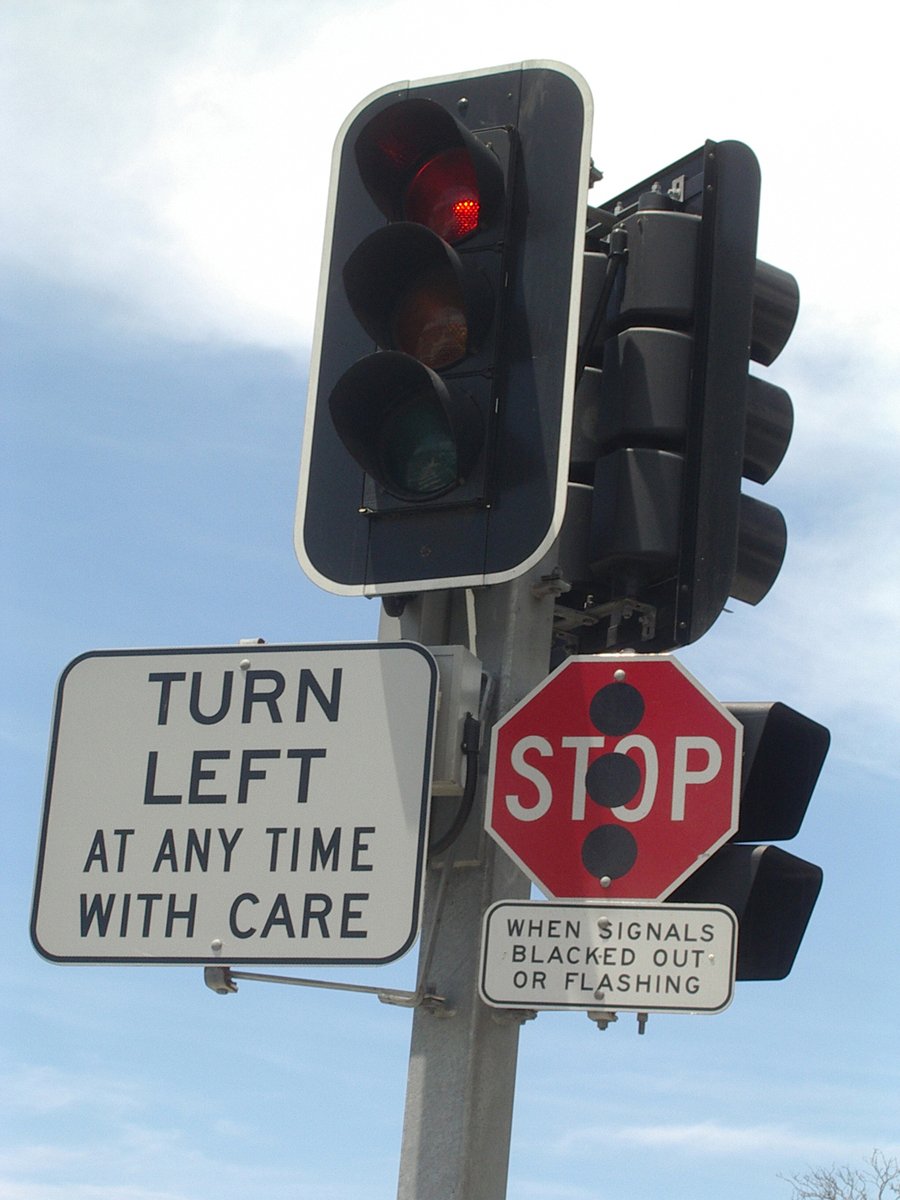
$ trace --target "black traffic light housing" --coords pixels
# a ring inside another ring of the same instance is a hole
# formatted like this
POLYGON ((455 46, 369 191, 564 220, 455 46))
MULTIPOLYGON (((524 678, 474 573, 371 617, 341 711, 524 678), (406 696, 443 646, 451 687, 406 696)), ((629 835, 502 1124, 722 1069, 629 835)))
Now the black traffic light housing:
POLYGON ((579 75, 556 63, 526 63, 456 77, 392 86, 366 99, 345 122, 336 144, 311 371, 295 541, 301 564, 314 581, 338 593, 377 595, 500 582, 522 573, 549 549, 559 532, 565 509, 589 172, 591 97, 579 75))
POLYGON ((672 901, 725 904, 737 914, 739 926, 736 978, 740 980, 782 979, 790 972, 821 887, 822 869, 771 844, 752 844, 790 839, 798 832, 829 748, 830 734, 826 728, 781 703, 745 703, 725 705, 743 724, 744 736, 739 827, 734 837, 667 898, 672 901))
POLYGON ((742 477, 763 484, 775 473, 789 442, 794 414, 786 391, 747 372, 751 361, 768 366, 788 341, 800 302, 794 277, 755 258, 761 176, 752 150, 737 142, 711 142, 588 214, 593 222, 587 244, 578 390, 576 396, 567 545, 575 560, 562 568, 577 584, 561 604, 562 625, 576 629, 579 651, 632 647, 657 652, 694 642, 710 628, 731 596, 755 604, 765 595, 779 571, 786 545, 785 522, 779 510, 741 492, 742 477))

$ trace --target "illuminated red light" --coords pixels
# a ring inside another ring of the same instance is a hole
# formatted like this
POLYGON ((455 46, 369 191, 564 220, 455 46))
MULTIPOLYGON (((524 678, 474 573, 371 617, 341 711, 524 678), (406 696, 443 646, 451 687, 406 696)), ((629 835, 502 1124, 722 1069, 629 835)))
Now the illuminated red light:
POLYGON ((452 244, 460 241, 475 231, 479 223, 480 199, 477 179, 470 155, 463 147, 456 147, 442 152, 424 164, 418 171, 407 189, 404 215, 406 219, 424 225, 446 241, 452 244))
POLYGON ((475 230, 478 224, 480 206, 477 197, 460 199, 453 205, 453 212, 460 239, 475 230))

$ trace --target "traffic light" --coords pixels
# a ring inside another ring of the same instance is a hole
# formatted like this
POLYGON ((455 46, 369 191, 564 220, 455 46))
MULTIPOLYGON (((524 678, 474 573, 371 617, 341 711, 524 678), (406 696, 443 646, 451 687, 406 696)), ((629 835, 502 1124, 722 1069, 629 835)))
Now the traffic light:
POLYGON ((314 337, 295 541, 300 562, 313 580, 332 592, 375 595, 499 582, 520 575, 550 547, 561 527, 565 503, 590 161, 591 97, 579 75, 559 64, 538 62, 386 88, 363 101, 342 126, 335 149, 318 312, 314 337))
POLYGON ((799 829, 830 745, 829 730, 781 703, 750 703, 725 705, 744 727, 744 754, 742 772, 739 828, 733 838, 667 898, 673 902, 723 903, 737 914, 739 925, 736 979, 783 979, 791 969, 821 887, 822 869, 770 844, 750 844, 794 838, 799 829))
POLYGON ((786 391, 748 372, 751 361, 768 366, 788 342, 800 301, 794 277, 755 258, 760 179, 753 151, 738 142, 709 143, 590 213, 575 428, 571 468, 570 539, 577 543, 576 586, 565 600, 581 651, 630 647, 658 651, 694 642, 708 630, 731 596, 755 605, 764 597, 779 571, 786 546, 785 522, 779 510, 741 492, 742 478, 765 484, 780 464, 791 435, 794 411, 786 391))

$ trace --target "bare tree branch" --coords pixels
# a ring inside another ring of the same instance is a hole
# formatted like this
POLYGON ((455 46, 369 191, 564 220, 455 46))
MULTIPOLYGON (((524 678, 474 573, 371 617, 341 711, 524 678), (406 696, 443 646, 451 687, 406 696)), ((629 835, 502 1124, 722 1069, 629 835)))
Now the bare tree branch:
POLYGON ((900 1161, 876 1149, 866 1161, 866 1167, 862 1169, 845 1166, 813 1169, 805 1173, 792 1176, 780 1176, 793 1187, 792 1200, 900 1200, 900 1161))

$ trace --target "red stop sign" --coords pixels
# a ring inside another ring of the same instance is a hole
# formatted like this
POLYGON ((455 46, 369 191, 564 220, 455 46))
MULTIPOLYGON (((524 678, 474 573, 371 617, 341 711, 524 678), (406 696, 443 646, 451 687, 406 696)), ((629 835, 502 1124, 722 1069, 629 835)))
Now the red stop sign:
POLYGON ((742 725, 671 656, 615 656, 571 657, 499 721, 492 741, 486 815, 487 830, 546 894, 556 898, 595 897, 661 900, 732 836, 738 826, 742 725))

